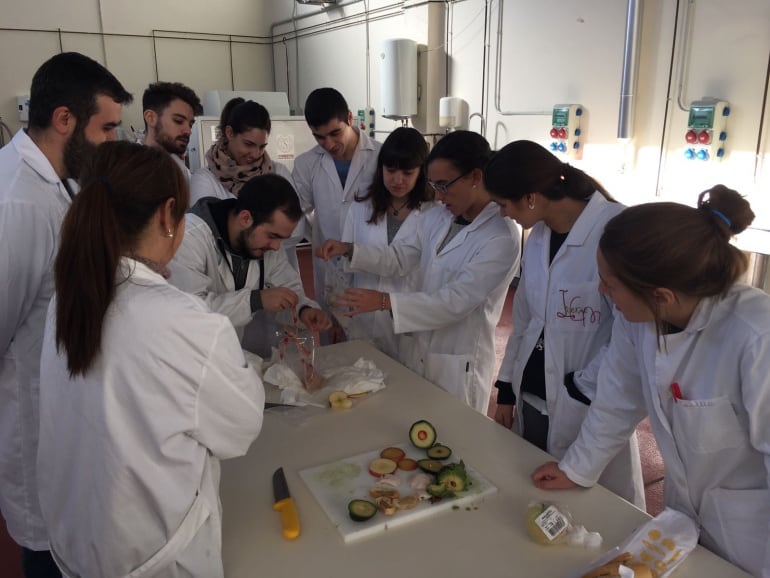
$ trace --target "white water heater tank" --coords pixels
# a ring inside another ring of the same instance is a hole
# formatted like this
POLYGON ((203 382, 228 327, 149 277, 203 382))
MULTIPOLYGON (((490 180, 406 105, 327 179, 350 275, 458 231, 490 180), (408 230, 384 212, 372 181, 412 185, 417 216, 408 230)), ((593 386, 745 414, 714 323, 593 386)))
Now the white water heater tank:
POLYGON ((380 46, 380 76, 382 116, 391 119, 403 119, 416 116, 418 111, 417 94, 418 77, 417 72, 417 44, 414 40, 399 38, 383 40, 380 46))

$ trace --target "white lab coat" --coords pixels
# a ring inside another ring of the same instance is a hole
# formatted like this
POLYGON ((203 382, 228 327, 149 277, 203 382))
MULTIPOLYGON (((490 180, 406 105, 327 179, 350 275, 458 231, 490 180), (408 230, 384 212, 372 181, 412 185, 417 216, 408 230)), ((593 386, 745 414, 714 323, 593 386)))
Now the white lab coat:
MULTIPOLYGON (((335 165, 333 157, 319 145, 300 155, 295 160, 292 174, 298 195, 312 233, 312 244, 314 249, 328 239, 340 240, 348 211, 356 197, 361 198, 367 194, 375 174, 378 156, 381 144, 354 128, 358 132, 359 138, 356 150, 352 160, 344 189, 341 184, 335 165)), ((325 297, 324 284, 326 273, 326 262, 314 256, 313 263, 315 298, 328 311, 325 297)))
MULTIPOLYGON (((349 339, 364 339, 370 341, 379 349, 395 359, 399 359, 398 339, 394 332, 393 319, 388 311, 376 311, 359 315, 351 318, 346 332, 349 339)), ((372 205, 369 201, 352 203, 343 228, 342 241, 382 247, 388 246, 387 219, 384 215, 379 221, 373 224, 367 222, 372 215, 372 205)), ((416 291, 419 286, 419 269, 405 276, 384 276, 362 271, 353 273, 352 286, 359 288, 371 289, 387 293, 416 291)), ((419 229, 423 213, 435 204, 427 202, 420 208, 412 210, 402 224, 395 236, 393 242, 407 238, 419 229)))
MULTIPOLYGON (((570 396, 564 384, 564 375, 573 372, 576 385, 587 398, 594 400, 599 366, 611 334, 613 319, 613 305, 600 294, 596 252, 606 222, 623 210, 623 205, 611 202, 596 191, 587 204, 551 263, 549 263, 551 229, 541 221, 533 227, 523 250, 521 279, 515 295, 513 307, 513 333, 509 339, 498 379, 512 383, 517 399, 518 415, 521 415, 523 397, 520 390, 523 371, 540 336, 544 330, 545 350, 546 409, 549 416, 548 451, 559 460, 577 436, 589 407, 570 396)), ((634 434, 626 448, 608 467, 600 482, 613 491, 644 510, 645 500, 642 473, 637 440, 634 434)))
MULTIPOLYGON (((48 550, 48 540, 37 498, 35 458, 37 450, 39 418, 38 404, 39 360, 47 307, 54 291, 53 262, 57 252, 61 222, 71 203, 70 197, 49 161, 24 131, 20 130, 0 152, 0 299, 0 458, 0 507, 10 535, 20 545, 33 550, 48 550)), ((71 189, 76 190, 75 184, 70 180, 71 189)))
POLYGON ((659 344, 653 323, 630 323, 618 314, 613 328, 612 339, 599 376, 598 391, 577 439, 560 462, 560 468, 575 482, 586 487, 595 483, 604 466, 625 443, 637 424, 647 413, 666 467, 664 495, 666 505, 690 515, 701 527, 701 543, 756 576, 770 578, 770 492, 767 485, 770 468, 770 297, 759 290, 736 284, 724 298, 703 298, 683 332, 669 335, 659 344), (673 402, 670 384, 678 383, 684 400, 673 402))
POLYGON ((219 460, 244 455, 261 428, 265 393, 259 376, 246 361, 228 318, 211 312, 198 298, 181 292, 144 265, 124 257, 118 274, 121 279, 131 270, 129 281, 120 283, 105 318, 99 355, 85 377, 69 378, 64 350, 57 354, 55 339, 55 300, 50 309, 41 358, 41 422, 38 466, 41 507, 50 533, 52 553, 68 577, 140 577, 223 576, 221 553, 221 510, 219 500, 219 460))
MULTIPOLYGON (((250 261, 244 288, 235 291, 234 279, 230 266, 231 258, 229 250, 226 257, 219 248, 210 224, 196 214, 188 213, 186 217, 186 229, 183 241, 169 265, 171 273, 170 282, 184 291, 194 294, 203 299, 213 311, 228 316, 239 336, 243 338, 245 328, 254 318, 260 327, 253 328, 265 338, 256 344, 244 343, 244 347, 263 356, 270 354, 269 344, 276 340, 273 334, 277 328, 275 314, 262 311, 263 315, 255 315, 251 309, 250 299, 252 291, 260 287, 260 268, 257 260, 250 261)), ((299 299, 297 309, 307 306, 319 308, 318 304, 308 298, 305 294, 299 274, 290 264, 285 250, 282 246, 278 251, 265 251, 264 258, 265 287, 287 287, 296 293, 299 299)), ((277 321, 292 323, 291 314, 277 321)))
MULTIPOLYGON (((201 198, 212 197, 219 199, 237 198, 224 187, 216 176, 206 167, 201 167, 191 174, 190 183, 190 207, 194 206, 201 198)), ((296 252, 297 245, 307 236, 305 220, 301 219, 290 237, 281 243, 286 250, 289 261, 298 272, 299 268, 296 252)), ((273 174, 286 178, 296 191, 291 172, 286 166, 279 162, 271 161, 273 169, 273 174)))
POLYGON ((479 412, 486 413, 495 365, 494 331, 500 316, 507 291, 519 263, 519 236, 512 222, 500 216, 496 204, 490 202, 472 222, 466 226, 439 252, 439 246, 446 236, 454 217, 444 206, 436 206, 423 213, 420 228, 408 238, 384 248, 355 244, 351 268, 375 272, 387 276, 402 275, 419 268, 420 284, 418 292, 402 292, 390 294, 395 333, 403 334, 400 340, 400 356, 410 368, 479 412))

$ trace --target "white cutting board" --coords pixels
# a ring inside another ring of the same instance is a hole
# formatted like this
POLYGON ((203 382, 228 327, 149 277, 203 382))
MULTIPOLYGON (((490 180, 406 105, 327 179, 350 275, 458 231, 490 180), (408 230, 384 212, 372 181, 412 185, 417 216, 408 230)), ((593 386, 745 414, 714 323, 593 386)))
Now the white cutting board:
MULTIPOLYGON (((424 519, 454 509, 479 507, 483 497, 497 492, 497 488, 465 462, 466 470, 472 483, 468 491, 450 499, 445 498, 434 504, 427 500, 421 501, 414 509, 398 511, 390 517, 379 511, 373 518, 363 522, 354 522, 348 515, 348 503, 354 499, 365 499, 373 501, 369 496, 369 491, 378 480, 368 472, 368 464, 378 456, 383 448, 327 464, 302 470, 299 474, 332 522, 337 528, 346 543, 355 541, 407 523, 424 519)), ((407 472, 398 469, 395 473, 401 480, 399 491, 402 496, 418 493, 409 487, 409 480, 421 469, 407 472)), ((396 445, 406 452, 406 456, 415 460, 426 458, 425 452, 409 445, 396 445)), ((453 454, 445 463, 459 462, 460 458, 453 454)))

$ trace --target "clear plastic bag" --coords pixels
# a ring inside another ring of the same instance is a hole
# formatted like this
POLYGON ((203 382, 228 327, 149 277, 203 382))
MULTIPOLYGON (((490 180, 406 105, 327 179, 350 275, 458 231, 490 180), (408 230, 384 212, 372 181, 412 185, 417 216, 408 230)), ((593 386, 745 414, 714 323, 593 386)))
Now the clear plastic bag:
POLYGON ((349 309, 346 307, 342 307, 338 305, 338 297, 345 292, 345 290, 352 286, 352 274, 347 271, 346 263, 346 259, 342 257, 335 257, 327 262, 325 267, 324 290, 326 302, 332 314, 343 329, 347 329, 350 319, 349 317, 342 315, 349 309))
POLYGON ((321 384, 321 377, 315 370, 315 356, 316 344, 314 335, 309 331, 286 327, 283 331, 276 331, 278 357, 279 361, 288 367, 301 381, 306 390, 313 391, 319 388, 321 384))
POLYGON ((603 541, 600 533, 587 531, 585 527, 573 524, 571 514, 566 507, 548 502, 529 502, 526 517, 526 528, 529 535, 536 543, 544 545, 563 544, 572 546, 599 547, 603 541))

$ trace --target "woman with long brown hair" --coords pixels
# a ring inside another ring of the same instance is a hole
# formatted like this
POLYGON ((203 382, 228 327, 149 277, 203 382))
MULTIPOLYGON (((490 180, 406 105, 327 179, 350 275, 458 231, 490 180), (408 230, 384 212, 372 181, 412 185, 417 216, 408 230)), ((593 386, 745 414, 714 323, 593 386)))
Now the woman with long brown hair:
MULTIPOLYGON (((577 436, 582 422, 595 395, 598 371, 611 334, 613 319, 613 303, 599 293, 596 251, 605 223, 624 209, 596 180, 581 170, 563 162, 534 141, 521 140, 507 144, 490 160, 484 171, 485 185, 503 213, 531 231, 523 250, 520 281, 513 302, 513 329, 495 385, 498 391, 495 419, 505 427, 512 428, 514 412, 517 416, 517 429, 524 438, 559 459, 577 436)), ((609 464, 601 479, 603 485, 644 510, 645 500, 641 464, 636 437, 632 436, 627 447, 609 464)))
POLYGON ((747 201, 734 191, 719 184, 699 196, 697 208, 673 203, 653 203, 631 207, 607 223, 597 254, 601 292, 611 297, 620 313, 614 325, 611 342, 603 364, 596 395, 578 437, 561 461, 544 464, 533 475, 536 486, 548 489, 593 485, 607 462, 626 442, 640 420, 648 416, 666 467, 664 495, 665 505, 689 515, 700 530, 700 543, 756 576, 770 576, 770 488, 770 295, 738 282, 747 267, 747 257, 729 242, 732 236, 744 230, 755 218, 747 201))
MULTIPOLYGON (((435 204, 430 202, 433 196, 427 184, 425 162, 428 156, 428 146, 424 138, 416 129, 409 127, 398 127, 386 138, 379 152, 375 176, 367 194, 351 205, 343 228, 342 241, 385 247, 396 241, 406 238, 420 226, 422 214, 435 204)), ((392 357, 399 359, 398 341, 394 331, 392 318, 388 312, 374 311, 351 318, 346 332, 349 339, 368 339, 378 348, 392 357)), ((353 273, 352 286, 384 292, 417 290, 419 275, 415 272, 405 276, 387 276, 361 271, 353 273)))
POLYGON ((39 495, 54 558, 67 576, 175 576, 180 575, 221 576, 221 518, 218 499, 219 459, 244 454, 261 428, 264 394, 260 378, 246 363, 233 327, 225 316, 211 313, 202 301, 169 285, 167 265, 182 240, 189 192, 181 171, 164 151, 125 142, 101 144, 81 178, 82 187, 63 222, 60 248, 55 264, 56 294, 50 305, 42 352, 40 394, 41 429, 38 455, 39 495))

